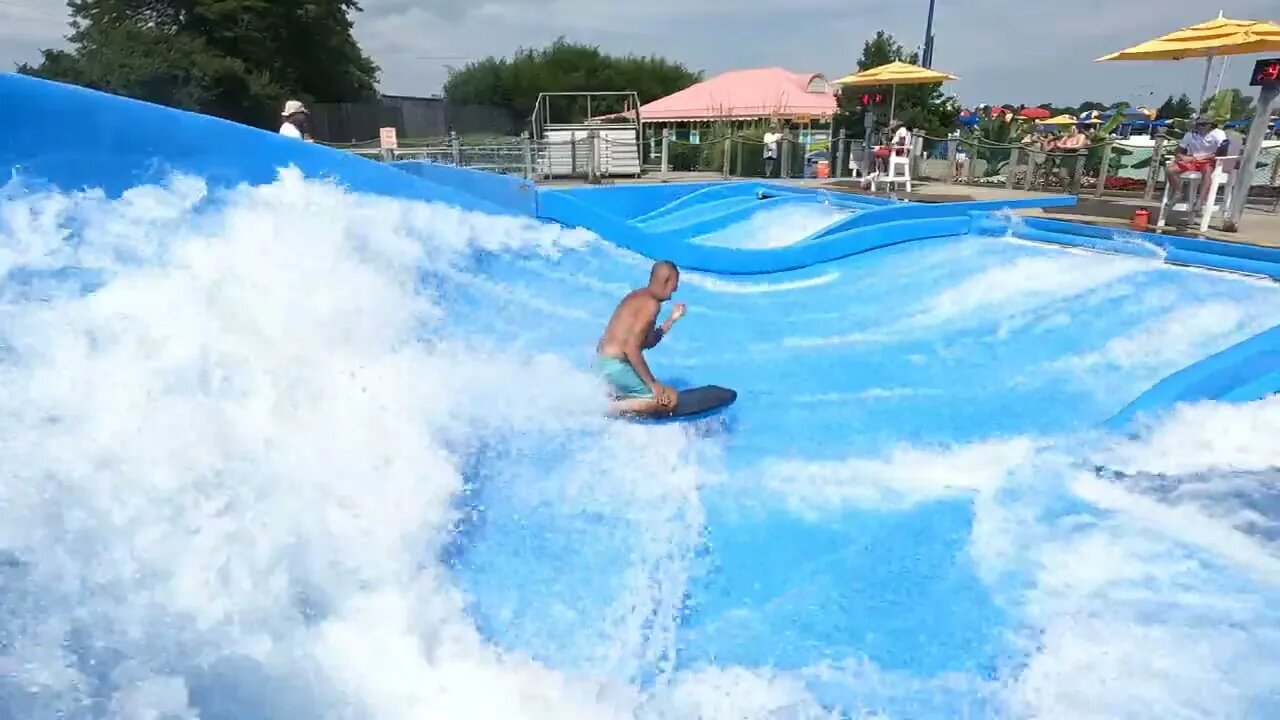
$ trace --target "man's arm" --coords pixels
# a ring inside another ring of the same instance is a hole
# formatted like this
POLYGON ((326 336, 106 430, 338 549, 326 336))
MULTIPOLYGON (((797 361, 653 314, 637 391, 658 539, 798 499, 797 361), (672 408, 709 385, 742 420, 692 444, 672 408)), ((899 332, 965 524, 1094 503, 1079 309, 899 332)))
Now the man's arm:
POLYGON ((658 344, 672 328, 675 322, 683 316, 685 308, 683 303, 677 303, 673 308, 671 315, 668 318, 661 326, 653 328, 646 333, 645 341, 643 345, 643 349, 650 349, 658 344))
POLYGON ((624 353, 639 377, 650 388, 657 383, 646 363, 642 351, 658 313, 659 305, 657 301, 647 297, 642 303, 642 307, 638 309, 633 331, 628 333, 624 353))

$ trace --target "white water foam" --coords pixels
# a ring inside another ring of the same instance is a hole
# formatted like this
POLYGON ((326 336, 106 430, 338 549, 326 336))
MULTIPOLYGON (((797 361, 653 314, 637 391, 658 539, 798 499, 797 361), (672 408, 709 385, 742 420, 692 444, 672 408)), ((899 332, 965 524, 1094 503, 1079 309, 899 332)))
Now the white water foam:
POLYGON ((695 239, 696 243, 746 249, 762 249, 783 247, 795 244, 817 231, 849 215, 850 211, 816 203, 812 204, 790 204, 757 212, 747 219, 710 234, 695 239))
POLYGON ((680 276, 683 282, 715 292, 733 294, 752 294, 778 292, 810 288, 831 283, 840 277, 838 272, 830 271, 812 277, 780 282, 749 282, 730 280, 695 272, 685 272, 680 276))
MULTIPOLYGON (((1272 609, 1280 599, 1280 553, 1274 540, 1259 533, 1259 523, 1241 523, 1241 506, 1268 505, 1280 520, 1280 445, 1274 442, 1280 421, 1280 397, 1243 405, 1204 404, 1185 406, 1136 437, 1113 440, 1098 456, 1129 472, 1198 473, 1194 478, 1172 478, 1180 492, 1120 479, 1105 480, 1080 469, 1075 458, 1082 441, 1017 438, 940 449, 901 447, 880 456, 818 462, 795 459, 773 465, 761 481, 778 502, 804 517, 837 519, 846 507, 893 510, 945 498, 969 497, 976 518, 968 552, 996 598, 1020 620, 1013 637, 1028 657, 985 690, 976 678, 970 692, 995 697, 1001 718, 1229 718, 1274 716, 1280 705, 1280 617, 1272 609), (1242 488, 1239 471, 1255 471, 1250 488, 1242 488)), ((935 678, 923 693, 942 693, 935 678)))
POLYGON ((1170 372, 1198 351, 1211 354, 1227 347, 1236 336, 1254 334, 1268 328, 1275 320, 1259 312, 1251 312, 1241 304, 1223 301, 1209 301, 1177 307, 1129 332, 1110 338, 1100 349, 1061 360, 1052 367, 1083 372, 1095 372, 1102 366, 1119 368, 1150 367, 1170 372))
POLYGON ((0 201, 6 268, 82 266, 102 273, 108 285, 87 297, 70 277, 3 287, 0 322, 0 552, 0 708, 17 717, 221 718, 261 717, 828 718, 813 684, 832 683, 862 699, 842 702, 850 712, 888 698, 997 696, 1008 718, 1272 717, 1280 710, 1280 639, 1267 560, 1274 552, 1233 515, 1234 471, 1268 472, 1279 464, 1274 441, 1280 410, 1274 399, 1243 406, 1184 407, 1141 436, 1110 445, 1108 461, 1130 473, 1199 473, 1200 488, 1229 486, 1233 491, 1152 494, 1147 486, 1104 483, 1073 468, 1074 445, 1047 452, 1045 439, 1011 438, 949 448, 896 448, 881 456, 828 463, 787 460, 770 465, 765 482, 797 512, 814 515, 847 507, 898 509, 940 498, 971 497, 977 516, 969 551, 992 589, 1022 621, 1028 661, 1003 680, 898 677, 855 660, 788 673, 728 667, 674 673, 651 691, 639 690, 631 675, 669 654, 690 549, 701 527, 697 488, 720 478, 701 450, 674 428, 608 428, 596 418, 599 387, 559 358, 471 345, 463 338, 418 342, 446 309, 419 290, 420 272, 464 274, 468 249, 484 247, 552 256, 593 241, 589 236, 517 220, 488 218, 430 205, 356 196, 287 174, 276 185, 209 198, 201 183, 183 179, 112 201, 96 195, 34 195, 0 201), (609 647, 584 649, 607 668, 596 674, 568 674, 488 644, 467 617, 460 592, 434 559, 455 515, 450 503, 462 485, 460 450, 491 432, 584 436, 553 499, 586 512, 622 512, 639 531, 626 574, 627 600, 607 627, 609 647), (1086 507, 1064 513, 1053 505, 1066 494, 1086 507), (656 641, 639 627, 657 617, 656 641))
POLYGON ((77 281, 60 277, 36 287, 9 278, 0 316, 0 545, 5 602, 0 611, 0 706, 19 717, 148 717, 512 718, 633 717, 643 700, 628 676, 569 676, 488 644, 464 612, 464 599, 434 558, 448 537, 465 448, 494 433, 581 433, 579 500, 643 517, 626 573, 628 608, 609 626, 620 666, 651 666, 669 647, 687 570, 687 546, 701 529, 696 500, 700 464, 675 428, 616 429, 598 417, 602 388, 559 358, 470 346, 464 338, 420 342, 444 311, 419 287, 424 269, 438 276, 460 271, 473 248, 553 256, 592 241, 590 236, 528 221, 484 217, 436 205, 360 196, 286 172, 276 184, 210 196, 200 181, 182 178, 112 200, 95 193, 13 195, 2 201, 7 269, 79 267, 97 272, 106 285, 84 296, 77 281), (594 496, 628 495, 628 503, 594 496))
POLYGON ((927 304, 909 322, 913 325, 935 326, 970 316, 1013 315, 1080 296, 1110 286, 1127 276, 1160 267, 1150 261, 1125 257, 1056 253, 1052 256, 1025 257, 988 269, 930 297, 927 304))

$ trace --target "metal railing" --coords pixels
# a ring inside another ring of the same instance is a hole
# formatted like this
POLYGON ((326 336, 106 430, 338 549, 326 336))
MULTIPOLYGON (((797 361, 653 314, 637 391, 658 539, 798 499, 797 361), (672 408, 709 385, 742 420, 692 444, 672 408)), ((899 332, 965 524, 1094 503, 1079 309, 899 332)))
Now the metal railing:
MULTIPOLYGON (((514 175, 530 179, 575 178, 591 183, 610 182, 608 168, 634 164, 638 153, 642 172, 667 174, 694 173, 731 178, 817 178, 819 162, 826 162, 826 177, 840 179, 865 175, 874 159, 863 142, 838 134, 835 139, 804 143, 788 135, 769 145, 752 136, 734 133, 697 142, 676 140, 669 130, 636 143, 616 140, 595 129, 587 129, 581 138, 536 141, 528 132, 519 136, 466 143, 456 134, 440 139, 401 141, 395 150, 378 149, 376 141, 339 146, 362 156, 381 161, 419 160, 514 175)), ((1158 135, 1151 145, 1109 139, 1070 151, 1043 150, 1032 144, 995 143, 979 138, 936 138, 916 135, 911 152, 913 177, 952 184, 1001 185, 1008 189, 1102 196, 1104 192, 1139 193, 1147 200, 1155 198, 1165 180, 1163 170, 1177 143, 1158 135)), ((1266 148, 1259 157, 1251 195, 1275 194, 1280 208, 1280 148, 1266 148)))

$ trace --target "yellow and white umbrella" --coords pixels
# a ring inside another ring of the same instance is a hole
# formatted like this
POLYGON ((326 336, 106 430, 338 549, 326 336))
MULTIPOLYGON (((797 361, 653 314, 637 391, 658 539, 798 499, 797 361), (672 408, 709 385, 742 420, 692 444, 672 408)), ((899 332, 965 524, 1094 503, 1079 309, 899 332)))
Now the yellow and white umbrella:
POLYGON ((890 63, 849 75, 834 81, 835 85, 861 86, 866 87, 891 86, 891 104, 889 118, 892 120, 896 103, 896 89, 897 85, 933 84, 959 79, 957 76, 899 61, 890 63))
POLYGON ((1203 106, 1213 57, 1273 52, 1280 52, 1280 25, 1263 21, 1230 19, 1220 16, 1215 19, 1181 29, 1128 48, 1097 58, 1096 61, 1133 60, 1160 61, 1203 57, 1207 60, 1198 108, 1203 106))
POLYGON ((1044 125, 1065 126, 1078 124, 1079 120, 1075 116, 1068 114, 1062 114, 1054 117, 1036 122, 1036 125, 1044 125))

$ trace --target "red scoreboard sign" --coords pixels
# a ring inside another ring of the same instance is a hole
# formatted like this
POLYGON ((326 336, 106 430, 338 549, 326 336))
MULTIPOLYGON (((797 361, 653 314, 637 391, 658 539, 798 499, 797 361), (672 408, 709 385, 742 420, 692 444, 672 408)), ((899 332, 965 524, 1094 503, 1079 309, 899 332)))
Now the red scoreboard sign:
POLYGON ((1257 61, 1253 69, 1250 82, 1250 86, 1269 86, 1280 85, 1280 58, 1271 58, 1257 61))

